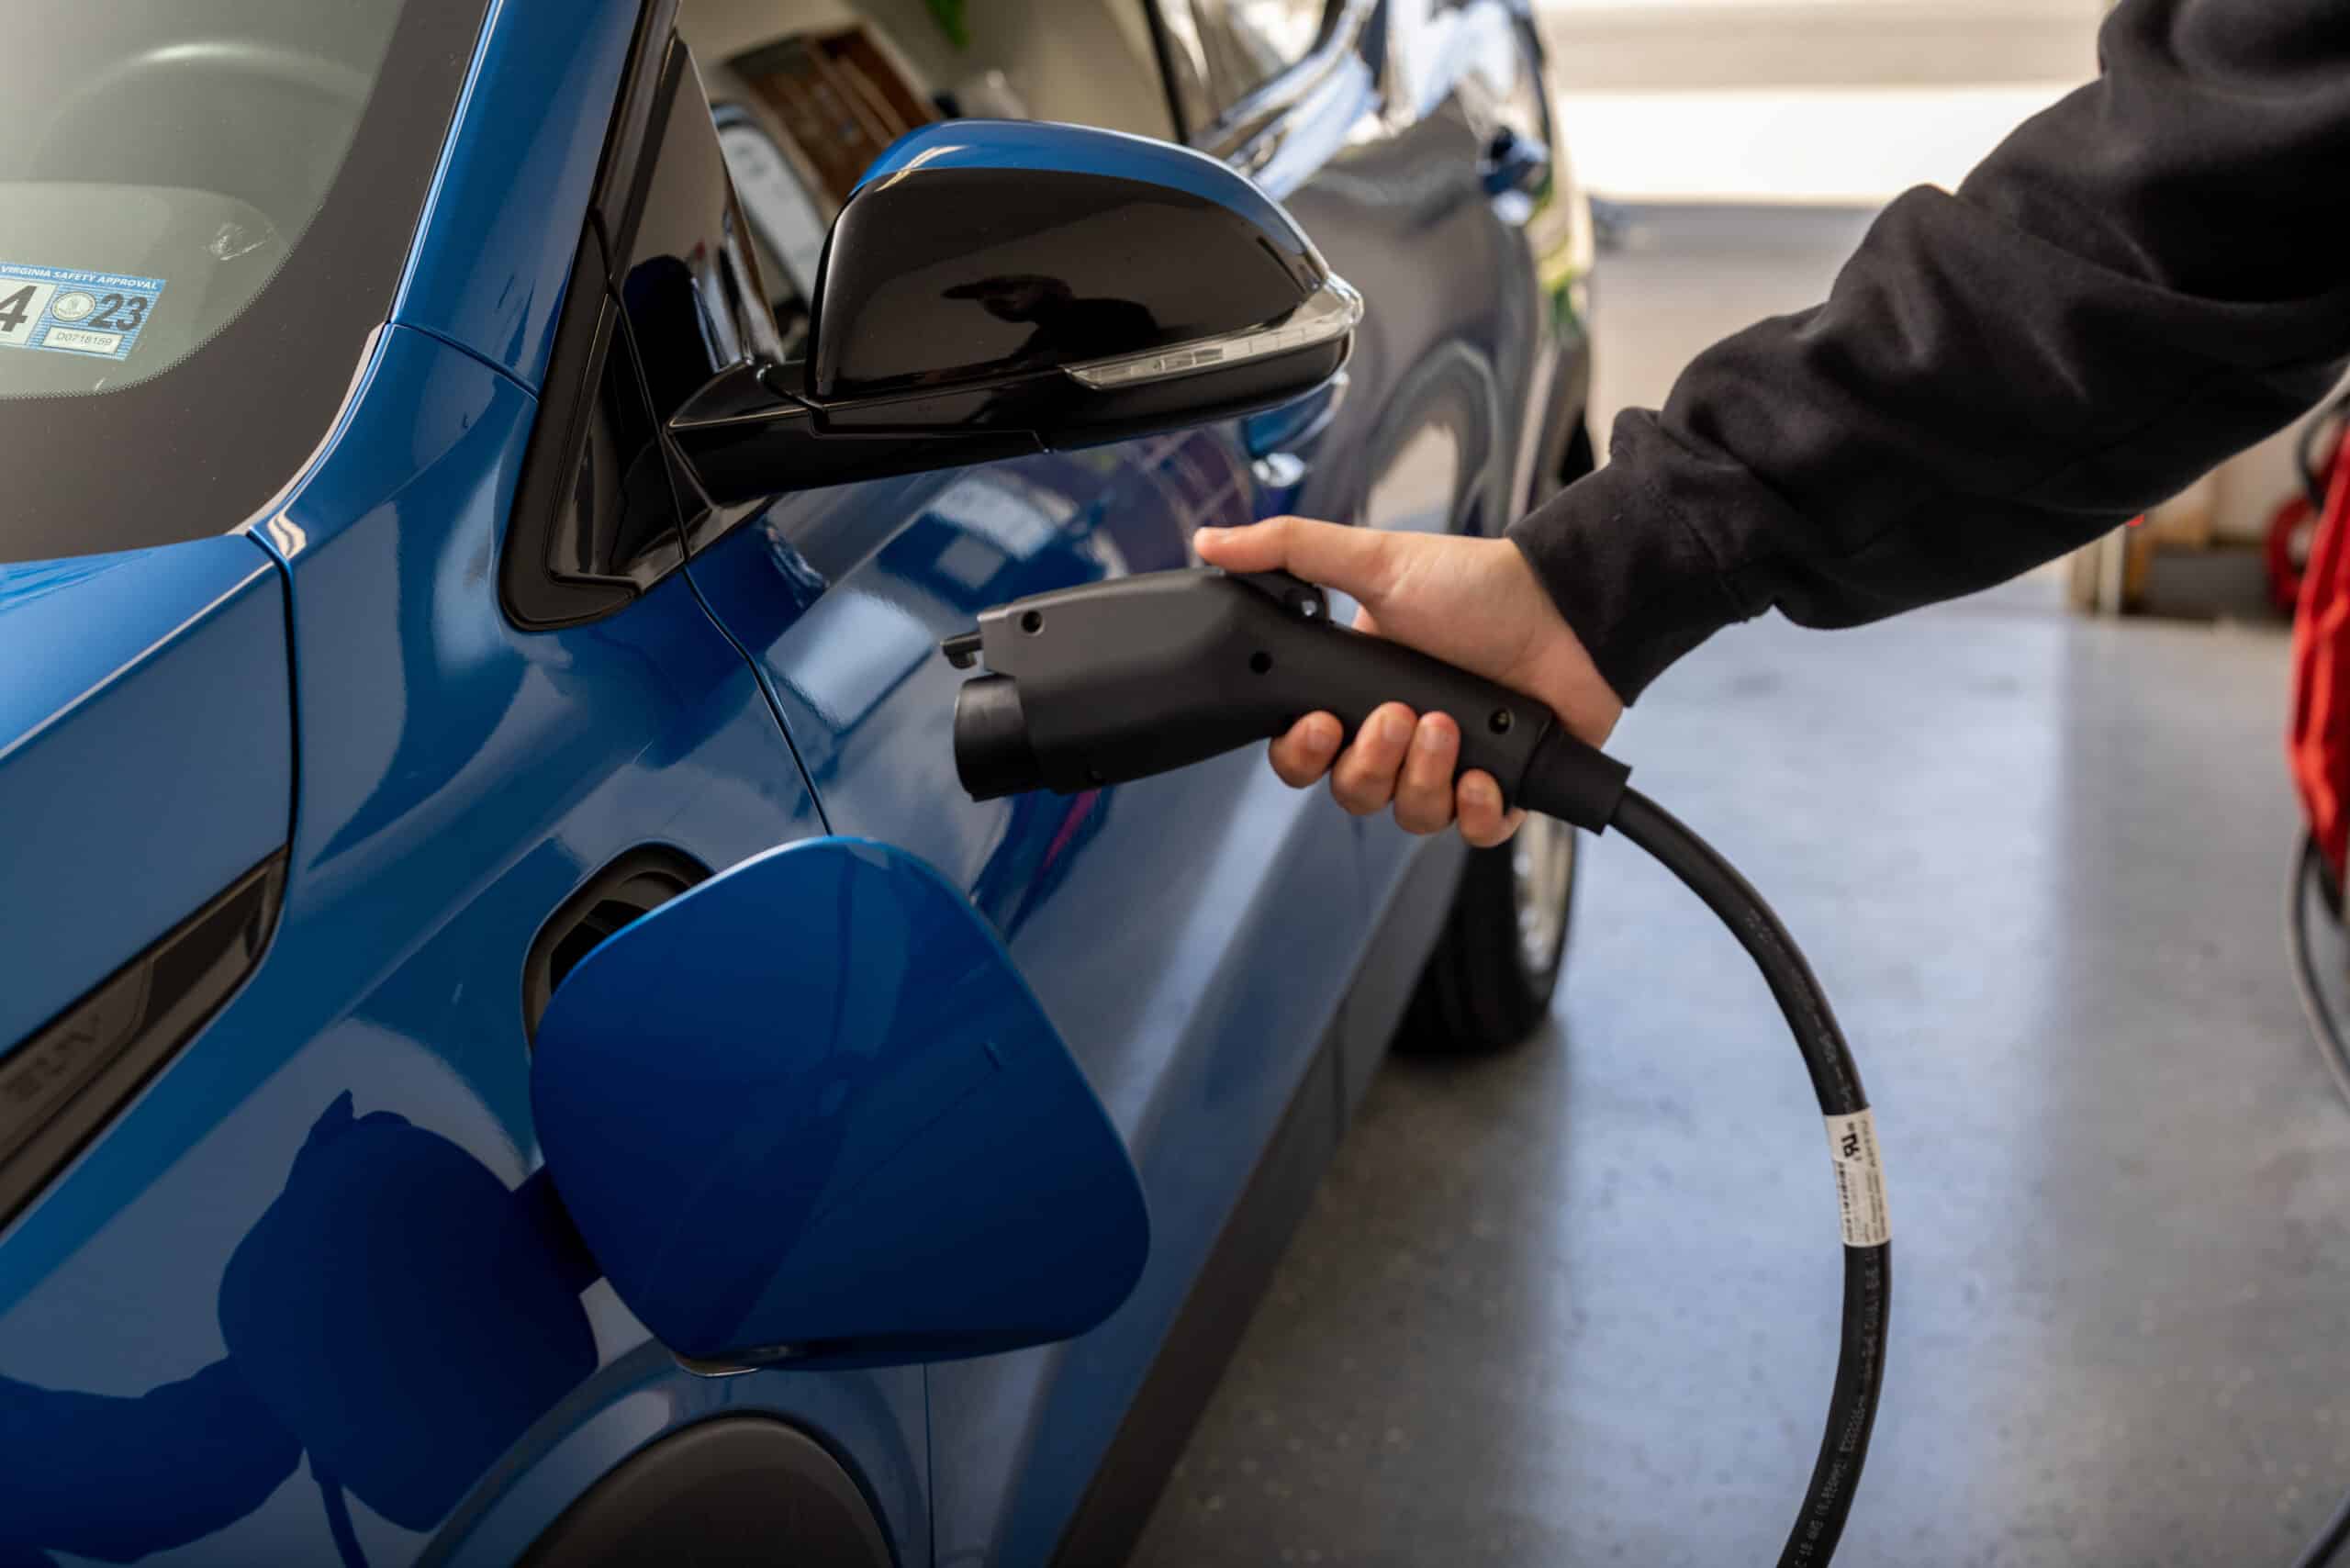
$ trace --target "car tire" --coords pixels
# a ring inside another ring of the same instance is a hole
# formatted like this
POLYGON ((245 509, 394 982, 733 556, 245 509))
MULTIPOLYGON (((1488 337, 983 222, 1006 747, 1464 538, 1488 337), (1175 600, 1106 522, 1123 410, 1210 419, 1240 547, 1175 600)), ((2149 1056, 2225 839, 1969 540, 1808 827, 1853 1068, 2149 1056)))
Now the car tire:
POLYGON ((1562 966, 1579 856, 1577 830, 1550 819, 1530 817, 1510 842, 1470 853, 1451 906, 1398 1031, 1396 1046, 1416 1054, 1438 1056, 1482 1055, 1507 1049, 1532 1035, 1547 1016, 1562 966))
MULTIPOLYGON (((1548 1015, 1562 967, 1579 855, 1578 830, 1549 819, 1530 817, 1509 843, 1470 852, 1448 916, 1398 1027, 1395 1048, 1430 1057, 1485 1055, 1510 1048, 1531 1036, 1548 1015)), ((1555 474, 1537 476, 1536 504, 1595 468, 1595 454, 1584 420, 1574 417, 1555 474)))

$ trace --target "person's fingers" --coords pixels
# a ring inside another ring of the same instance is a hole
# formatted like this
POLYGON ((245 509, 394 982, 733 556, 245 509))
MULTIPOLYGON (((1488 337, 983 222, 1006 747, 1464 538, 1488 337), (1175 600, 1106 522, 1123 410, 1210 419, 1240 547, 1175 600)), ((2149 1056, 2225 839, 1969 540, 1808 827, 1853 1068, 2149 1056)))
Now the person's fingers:
POLYGON ((1331 794, 1344 809, 1356 815, 1373 814, 1388 806, 1415 728, 1416 714, 1401 703, 1388 703, 1373 711, 1331 770, 1331 794))
POLYGON ((1320 779, 1330 767, 1344 734, 1338 719, 1326 711, 1305 715, 1270 744, 1270 763, 1277 776, 1291 788, 1304 788, 1320 779))
POLYGON ((1194 543, 1203 560, 1231 572, 1285 571, 1362 600, 1375 600, 1386 590, 1393 570, 1396 534, 1284 515, 1236 529, 1203 528, 1194 532, 1194 543))
POLYGON ((1464 840, 1476 848, 1490 847, 1506 841, 1524 820, 1524 810, 1503 811, 1499 788, 1490 774, 1483 770, 1471 770, 1460 777, 1456 791, 1459 827, 1464 840))
POLYGON ((1353 629, 1368 635, 1380 635, 1377 625, 1371 611, 1359 604, 1351 622, 1353 629))
POLYGON ((1431 711, 1418 720, 1395 791, 1393 809, 1396 823, 1407 832, 1421 834, 1437 833, 1450 824, 1454 812, 1453 770, 1459 756, 1460 737, 1458 727, 1448 714, 1431 711))

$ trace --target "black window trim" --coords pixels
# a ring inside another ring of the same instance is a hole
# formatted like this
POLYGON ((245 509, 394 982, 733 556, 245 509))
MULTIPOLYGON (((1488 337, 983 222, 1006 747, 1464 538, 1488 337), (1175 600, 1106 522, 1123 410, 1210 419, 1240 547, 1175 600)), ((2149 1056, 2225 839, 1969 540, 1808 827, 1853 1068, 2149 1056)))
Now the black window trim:
POLYGON ((637 181, 672 38, 678 0, 650 0, 641 10, 587 210, 538 407, 501 547, 498 576, 501 608, 511 624, 531 633, 589 624, 625 609, 685 559, 682 538, 676 560, 666 559, 642 579, 576 580, 556 577, 549 565, 550 536, 584 446, 610 353, 628 353, 625 316, 609 292, 610 239, 600 219, 637 181))

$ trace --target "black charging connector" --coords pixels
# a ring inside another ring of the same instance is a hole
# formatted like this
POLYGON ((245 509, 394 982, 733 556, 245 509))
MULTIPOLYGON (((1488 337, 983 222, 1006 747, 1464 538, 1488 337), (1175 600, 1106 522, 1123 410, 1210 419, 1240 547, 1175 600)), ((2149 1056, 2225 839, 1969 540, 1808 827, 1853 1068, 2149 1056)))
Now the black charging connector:
POLYGON ((1066 794, 1164 772, 1282 734, 1307 711, 1334 712, 1350 739, 1375 708, 1388 700, 1451 716, 1461 734, 1459 770, 1484 769, 1499 783, 1505 801, 1599 833, 1613 825, 1667 868, 1718 914, 1756 962, 1795 1036, 1827 1123, 1845 1258, 1841 1348, 1825 1433, 1800 1513, 1778 1560, 1782 1568, 1819 1568, 1831 1560, 1854 1498, 1876 1413, 1887 1338, 1890 1237, 1874 1124, 1852 1057, 1817 979, 1765 900, 1709 845, 1628 784, 1629 768, 1566 732, 1554 714, 1528 698, 1395 643, 1335 625, 1323 589, 1285 574, 1228 575, 1212 568, 1125 577, 1035 596, 984 611, 976 631, 947 639, 942 649, 957 668, 986 667, 960 688, 953 726, 958 778, 979 801, 1040 788, 1066 794))
POLYGON ((1451 713, 1461 731, 1460 767, 1491 773, 1508 805, 1524 804, 1596 832, 1606 828, 1630 769, 1568 734, 1540 703, 1400 644, 1334 624, 1323 589, 1283 573, 1232 576, 1209 568, 1125 577, 1028 598, 983 612, 977 631, 946 640, 942 648, 958 668, 982 663, 989 673, 965 683, 957 704, 954 745, 965 790, 979 800, 1040 788, 1066 793, 1165 772, 1281 733, 1308 711, 1334 712, 1349 734, 1382 702, 1451 713))

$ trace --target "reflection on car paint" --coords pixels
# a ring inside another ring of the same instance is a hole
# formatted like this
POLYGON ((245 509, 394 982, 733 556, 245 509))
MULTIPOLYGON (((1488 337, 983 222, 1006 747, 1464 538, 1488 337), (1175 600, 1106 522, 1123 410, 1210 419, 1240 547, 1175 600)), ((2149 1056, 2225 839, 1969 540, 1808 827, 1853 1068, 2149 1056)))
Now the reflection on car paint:
MULTIPOLYGON (((904 689, 909 717, 949 711, 957 678, 936 653, 937 639, 990 603, 1105 577, 1185 564, 1190 534, 1204 522, 1245 521, 1250 514, 1248 476, 1224 437, 1195 432, 963 471, 916 487, 912 513, 871 557, 809 601, 801 596, 820 575, 792 541, 830 509, 822 496, 779 501, 757 521, 699 556, 692 575, 719 618, 749 648, 771 647, 760 666, 821 798, 862 749, 858 733, 904 689), (760 579, 786 572, 797 591, 778 597, 760 579)), ((1043 879, 1098 837, 1113 790, 1091 805, 961 802, 919 813, 927 833, 895 839, 957 876, 1007 936, 1050 890, 1043 879), (978 838, 941 835, 976 816, 990 824, 978 838)), ((952 789, 951 756, 943 749, 914 761, 923 788, 952 789)), ((860 795, 889 786, 860 775, 860 795)), ((854 809, 834 828, 856 832, 854 809)))
POLYGON ((78 1393, 0 1376, 0 1473, 7 1476, 7 1506, 0 1511, 0 1562, 45 1561, 27 1554, 57 1550, 127 1562, 214 1534, 261 1506, 306 1457, 340 1561, 364 1565, 345 1493, 412 1531, 431 1527, 533 1419, 596 1368, 596 1344, 577 1295, 598 1272, 564 1224, 542 1177, 514 1192, 460 1146, 386 1110, 358 1114, 347 1090, 317 1116, 275 1198, 233 1250, 215 1306, 229 1354, 189 1376, 130 1397, 78 1393), (129 1510, 111 1506, 127 1484, 141 1488, 146 1506, 129 1510))
MULTIPOLYGON (((520 1188, 535 1164, 518 979, 531 931, 593 868, 649 836, 721 867, 821 826, 794 762, 750 673, 677 578, 609 622, 553 633, 520 634, 503 622, 487 571, 532 411, 513 382, 445 343, 395 327, 351 425, 288 509, 311 543, 289 566, 301 770, 295 843, 281 928, 258 974, 204 1035, 196 1071, 167 1070, 0 1249, 0 1373, 31 1389, 136 1399, 246 1355, 220 1316, 188 1309, 186 1281, 220 1281, 281 1191, 320 1111, 348 1092, 359 1124, 393 1114, 478 1165, 473 1189, 520 1188), (92 1301, 141 1327, 133 1343, 84 1321, 92 1301)), ((495 1448, 461 1441, 420 1406, 308 1411, 304 1447, 330 1454, 381 1444, 341 1473, 355 1538, 371 1562, 410 1561, 436 1537, 449 1561, 507 1564, 577 1491, 628 1451, 647 1396, 673 1419, 715 1406, 770 1409, 849 1437, 893 1537, 915 1540, 927 1506, 920 1371, 749 1375, 707 1388, 674 1364, 602 1288, 591 1288, 561 1315, 586 1313, 593 1359, 517 1390, 495 1448), (466 1455, 461 1519, 434 1464, 466 1455)), ((206 1561, 334 1562, 341 1550, 317 1485, 297 1470, 255 1507, 201 1538, 206 1561)), ((498 1333, 499 1279, 476 1268, 434 1304, 386 1285, 386 1306, 407 1300, 415 1331, 448 1340, 498 1333)), ((315 1291, 279 1303, 363 1345, 372 1330, 315 1291)), ((379 1199, 434 1234, 434 1203, 392 1184, 384 1171, 379 1199)), ((325 1400, 338 1385, 313 1362, 303 1381, 325 1400)), ((241 538, 173 549, 257 549, 241 538)), ((0 1517, 18 1473, 0 1468, 0 1517)))
MULTIPOLYGON (((948 476, 779 499, 757 524, 698 553, 687 569, 716 616, 758 661, 834 832, 874 836, 919 853, 963 887, 1005 939, 1132 1148, 1154 1208, 1153 1254, 1133 1300, 1075 1349, 1043 1349, 933 1367, 934 1431, 954 1438, 957 1465, 938 1504, 966 1519, 1024 1504, 1009 1490, 980 1505, 991 1474, 1017 1462, 1025 1410, 1060 1442, 1096 1443, 1175 1307, 1309 1053, 1368 923, 1348 820, 1272 779, 1253 755, 1069 799, 1035 795, 975 804, 961 794, 942 731, 959 678, 935 646, 990 603, 1113 574, 1187 565, 1196 527, 1250 521, 1261 504, 1233 430, 1223 428, 965 470, 948 476), (814 604, 795 608, 764 581, 781 541, 830 582, 814 604), (808 682, 809 667, 830 668, 828 644, 854 634, 871 640, 851 663, 868 675, 846 707, 836 681, 808 682), (1317 888, 1325 906, 1302 924, 1276 889, 1317 888), (1099 1374, 1055 1374, 1073 1353, 1099 1374)), ((1045 1547, 1027 1539, 997 1553, 1006 1562, 1042 1557, 1045 1547)))

